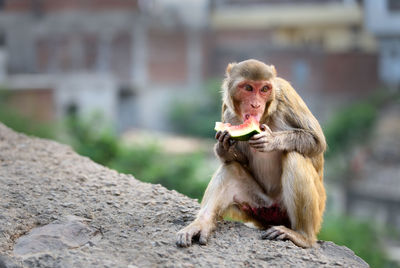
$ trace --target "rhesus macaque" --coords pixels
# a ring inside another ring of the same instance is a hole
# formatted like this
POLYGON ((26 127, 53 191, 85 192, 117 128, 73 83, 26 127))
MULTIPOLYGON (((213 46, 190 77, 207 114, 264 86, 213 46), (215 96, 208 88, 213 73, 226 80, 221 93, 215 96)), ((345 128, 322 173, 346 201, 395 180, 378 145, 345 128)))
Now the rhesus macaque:
POLYGON ((177 234, 177 245, 183 247, 191 246, 193 238, 198 238, 200 244, 206 244, 211 232, 215 229, 217 221, 227 216, 231 218, 252 224, 257 227, 267 229, 262 235, 263 239, 280 240, 289 240, 301 247, 311 247, 316 241, 316 236, 321 226, 326 197, 323 181, 324 152, 326 148, 325 138, 318 122, 301 98, 287 81, 277 76, 275 68, 253 59, 237 63, 232 63, 227 66, 225 79, 222 86, 223 92, 222 121, 234 125, 241 124, 250 117, 255 117, 260 124, 261 134, 256 134, 248 141, 232 141, 227 131, 216 133, 215 153, 222 163, 213 176, 205 192, 197 218, 177 234))

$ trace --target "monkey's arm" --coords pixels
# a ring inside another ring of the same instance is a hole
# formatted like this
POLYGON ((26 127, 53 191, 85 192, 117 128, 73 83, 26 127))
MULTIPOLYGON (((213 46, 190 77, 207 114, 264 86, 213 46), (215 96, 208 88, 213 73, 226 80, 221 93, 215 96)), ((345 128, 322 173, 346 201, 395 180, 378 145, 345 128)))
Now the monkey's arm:
POLYGON ((326 147, 325 140, 323 137, 319 136, 317 132, 312 130, 298 129, 292 129, 294 130, 275 132, 274 134, 273 147, 278 150, 285 151, 296 151, 308 157, 312 157, 324 152, 326 147))

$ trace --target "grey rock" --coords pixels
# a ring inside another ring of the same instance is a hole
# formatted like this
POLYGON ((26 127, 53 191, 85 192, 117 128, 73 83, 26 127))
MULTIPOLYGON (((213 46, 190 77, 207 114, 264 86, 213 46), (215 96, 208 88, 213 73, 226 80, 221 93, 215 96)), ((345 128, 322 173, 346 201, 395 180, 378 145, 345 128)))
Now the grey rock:
POLYGON ((161 186, 141 182, 129 175, 121 174, 93 162, 89 159, 78 155, 69 147, 52 141, 30 137, 16 133, 0 123, 0 266, 13 267, 240 267, 338 267, 369 267, 366 263, 347 248, 338 246, 330 242, 319 242, 315 248, 307 249, 299 248, 289 241, 266 241, 260 239, 261 231, 248 228, 241 223, 221 222, 206 247, 196 243, 190 248, 179 248, 175 246, 176 232, 193 220, 199 208, 198 202, 174 191, 170 191, 161 186))
POLYGON ((100 231, 95 228, 92 228, 85 224, 85 222, 79 220, 74 217, 70 217, 66 222, 58 223, 53 223, 32 229, 28 234, 21 237, 16 241, 14 248, 13 253, 20 256, 32 254, 67 249, 77 248, 92 241, 97 241, 101 236, 100 231))

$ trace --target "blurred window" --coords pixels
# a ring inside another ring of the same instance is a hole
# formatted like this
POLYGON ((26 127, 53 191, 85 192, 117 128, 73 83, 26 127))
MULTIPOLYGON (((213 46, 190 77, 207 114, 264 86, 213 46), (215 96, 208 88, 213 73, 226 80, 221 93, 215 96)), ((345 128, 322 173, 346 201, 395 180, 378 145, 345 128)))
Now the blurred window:
POLYGON ((129 79, 131 70, 130 68, 131 64, 131 35, 127 32, 120 32, 114 36, 111 42, 111 54, 110 61, 111 68, 114 74, 120 78, 129 79))
POLYGON ((4 31, 3 33, 0 29, 0 47, 1 47, 5 46, 6 42, 5 37, 4 31))
POLYGON ((305 85, 309 78, 310 72, 310 68, 308 63, 304 60, 297 60, 293 63, 292 67, 292 71, 294 79, 295 85, 303 87, 305 85))
POLYGON ((149 58, 149 72, 151 81, 158 83, 181 83, 185 82, 187 71, 187 42, 185 33, 177 31, 173 32, 161 31, 156 29, 150 30, 148 52, 149 58))
POLYGON ((65 108, 65 114, 68 116, 74 117, 77 116, 79 108, 77 104, 74 102, 70 102, 72 103, 67 104, 65 108))
POLYGON ((98 53, 98 49, 99 39, 97 35, 90 33, 86 33, 88 34, 83 34, 83 47, 84 53, 83 51, 84 57, 84 65, 85 69, 90 70, 95 70, 97 61, 98 53))
POLYGON ((391 11, 400 12, 400 0, 388 0, 388 7, 389 11, 391 11))

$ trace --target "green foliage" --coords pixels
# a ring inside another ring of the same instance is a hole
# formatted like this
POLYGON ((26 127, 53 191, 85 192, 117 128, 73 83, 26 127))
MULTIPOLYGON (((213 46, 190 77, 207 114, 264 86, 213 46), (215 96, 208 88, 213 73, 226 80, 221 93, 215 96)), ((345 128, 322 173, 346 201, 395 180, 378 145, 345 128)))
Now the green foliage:
POLYGON ((377 118, 378 112, 386 103, 395 101, 400 102, 400 94, 397 92, 390 92, 384 89, 382 89, 374 92, 367 98, 358 102, 343 108, 333 115, 329 122, 324 126, 324 132, 328 145, 328 149, 326 155, 327 159, 341 152, 345 153, 355 144, 363 143, 369 138, 374 124, 377 118))
POLYGON ((323 226, 318 238, 322 240, 332 241, 339 245, 345 245, 354 251, 356 255, 357 255, 367 262, 372 267, 398 267, 388 261, 386 256, 382 249, 382 246, 379 239, 380 234, 371 222, 367 222, 344 216, 332 215, 326 215, 323 226))
POLYGON ((204 155, 199 153, 198 154, 168 155, 157 146, 153 145, 139 145, 126 149, 122 150, 118 156, 110 162, 110 167, 124 173, 129 173, 144 181, 152 183, 159 183, 169 189, 174 189, 193 198, 201 199, 208 182, 202 175, 200 170, 205 168, 204 159, 204 155))
POLYGON ((132 174, 139 179, 148 182, 155 183, 159 183, 169 189, 174 189, 191 197, 200 199, 208 181, 202 180, 197 175, 198 171, 203 164, 204 154, 166 155, 156 144, 138 144, 127 147, 120 143, 117 136, 108 128, 104 128, 104 121, 98 114, 90 119, 84 120, 78 119, 74 117, 69 118, 66 122, 69 142, 79 154, 84 155, 99 163, 115 169, 120 172, 132 174))
POLYGON ((169 189, 174 189, 182 193, 191 197, 200 199, 204 191, 208 181, 203 178, 199 172, 204 165, 204 155, 200 153, 195 154, 173 155, 168 155, 164 152, 155 144, 138 144, 127 147, 120 142, 115 134, 108 128, 104 128, 104 120, 98 115, 89 119, 85 120, 78 119, 74 117, 69 118, 66 122, 68 137, 68 141, 75 149, 80 154, 86 156, 99 163, 114 169, 120 172, 132 174, 139 179, 148 182, 155 183, 159 183, 169 189))
POLYGON ((107 165, 118 156, 120 148, 116 135, 110 128, 104 127, 104 120, 101 115, 95 114, 93 117, 85 119, 79 119, 74 116, 69 117, 65 122, 65 126, 67 134, 66 141, 74 147, 74 148, 79 154, 87 156, 93 160, 103 165, 107 165))
POLYGON ((177 132, 194 136, 205 137, 209 138, 214 136, 215 133, 214 128, 214 124, 216 121, 220 121, 221 103, 220 82, 216 81, 211 81, 207 83, 205 90, 204 96, 192 96, 183 100, 178 100, 173 103, 170 113, 170 118, 173 129, 177 132))
POLYGON ((352 144, 356 142, 362 142, 369 134, 377 115, 377 107, 370 103, 366 102, 362 102, 353 105, 342 110, 335 115, 330 122, 324 129, 324 131, 328 145, 327 158, 341 151, 345 150, 352 144))

